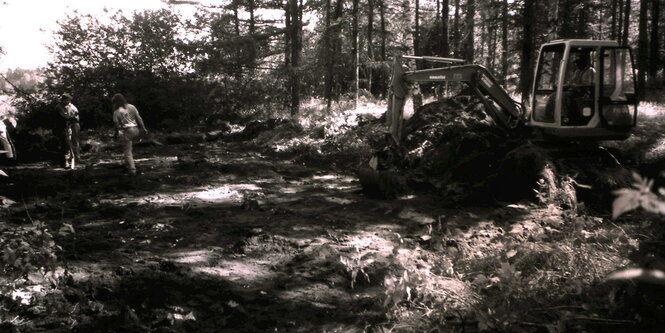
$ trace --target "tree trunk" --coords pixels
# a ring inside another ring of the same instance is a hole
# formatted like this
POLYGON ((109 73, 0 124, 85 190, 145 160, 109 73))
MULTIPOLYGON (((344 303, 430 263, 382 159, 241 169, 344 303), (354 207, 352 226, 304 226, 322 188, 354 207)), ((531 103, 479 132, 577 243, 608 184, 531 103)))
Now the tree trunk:
MULTIPOLYGON (((562 23, 561 24, 558 30, 558 34, 559 38, 571 38, 575 37, 574 34, 572 25, 573 19, 572 20, 573 12, 572 7, 571 0, 560 0, 558 5, 560 9, 559 17, 564 19, 558 21, 562 23)), ((526 9, 526 3, 525 6, 526 9)))
POLYGON ((658 32, 658 28, 660 11, 660 0, 652 0, 651 17, 650 45, 649 64, 649 82, 651 86, 655 86, 657 82, 657 74, 659 65, 661 65, 659 53, 660 51, 660 36, 658 32))
POLYGON ((615 40, 617 39, 617 1, 619 0, 611 0, 611 26, 610 39, 615 40))
POLYGON ((292 32, 291 43, 292 47, 291 54, 292 74, 291 93, 291 115, 295 116, 299 113, 300 99, 300 70, 299 68, 301 60, 302 41, 302 3, 299 3, 300 0, 290 0, 292 9, 291 11, 292 15, 292 32))
POLYGON ((466 24, 467 28, 465 46, 465 59, 470 63, 474 63, 474 46, 475 24, 475 0, 467 0, 466 24))
POLYGON ((579 0, 579 3, 575 7, 576 27, 575 25, 574 37, 581 38, 590 38, 591 36, 590 31, 587 27, 589 20, 590 5, 587 0, 579 0))
POLYGON ((490 60, 488 69, 489 68, 492 73, 495 73, 496 60, 497 40, 497 29, 492 29, 492 27, 498 20, 495 10, 492 10, 493 15, 492 16, 492 22, 487 25, 488 32, 489 36, 489 42, 488 53, 490 60))
POLYGON ((641 0, 640 3, 639 22, 638 33, 638 89, 643 91, 646 86, 646 74, 648 66, 648 41, 647 28, 648 4, 649 0, 641 0))
POLYGON ((240 36, 240 26, 239 13, 238 6, 239 8, 238 2, 239 1, 235 0, 232 3, 233 8, 234 18, 233 16, 234 22, 235 32, 236 36, 240 36))
POLYGON ((285 41, 285 47, 284 51, 285 59, 285 67, 290 70, 291 66, 291 35, 290 31, 291 27, 291 11, 290 0, 286 0, 286 3, 283 3, 283 6, 285 14, 285 35, 284 33, 285 41))
POLYGON ((460 0, 455 0, 455 6, 453 22, 453 35, 454 39, 453 50, 455 59, 460 57, 460 26, 459 28, 460 22, 460 0))
POLYGON ((285 61, 289 76, 289 85, 288 89, 290 93, 290 112, 292 116, 296 116, 299 112, 300 100, 300 81, 299 70, 302 46, 302 6, 297 2, 300 0, 288 0, 284 6, 285 12, 285 40, 286 44, 285 61))
POLYGON ((380 15, 381 37, 381 60, 385 62, 387 58, 386 53, 386 37, 387 31, 386 33, 385 14, 385 0, 380 0, 380 15))
POLYGON ((419 0, 415 0, 415 28, 413 37, 414 55, 420 55, 420 49, 419 45, 420 39, 420 26, 419 28, 420 20, 419 14, 420 12, 420 2, 419 0))
POLYGON ((449 0, 441 0, 441 9, 440 13, 441 17, 441 57, 449 57, 450 53, 450 49, 448 32, 449 0))
POLYGON ((332 13, 331 8, 331 0, 326 0, 325 7, 325 18, 324 41, 324 57, 325 65, 324 98, 326 100, 327 108, 327 112, 330 112, 332 96, 333 75, 334 67, 333 69, 332 59, 333 55, 332 44, 331 17, 332 13))
POLYGON ((508 0, 503 0, 502 9, 502 70, 502 76, 501 81, 505 88, 507 80, 508 72, 508 22, 509 24, 508 15, 508 0))
POLYGON ((367 52, 368 60, 371 66, 367 66, 367 89, 371 95, 372 91, 372 67, 371 65, 374 60, 373 39, 374 39, 373 35, 374 33, 373 29, 374 19, 374 0, 368 0, 368 12, 367 35, 367 52))
POLYGON ((529 90, 531 85, 533 70, 532 66, 534 51, 533 43, 535 15, 535 7, 534 0, 525 0, 522 19, 523 29, 521 52, 520 75, 521 75, 520 82, 520 90, 522 94, 522 103, 525 104, 529 100, 530 94, 529 90))
POLYGON ((623 28, 622 39, 621 43, 624 45, 628 45, 628 36, 630 20, 631 6, 631 0, 624 0, 625 2, 625 9, 623 17, 623 28))
MULTIPOLYGON (((342 55, 342 39, 341 41, 342 24, 340 19, 342 18, 344 5, 344 0, 338 0, 336 4, 335 9, 333 13, 333 22, 334 22, 332 30, 332 45, 333 47, 331 55, 332 57, 342 55)), ((335 77, 336 69, 335 71, 336 63, 333 58, 331 61, 330 72, 332 80, 332 88, 333 88, 331 97, 337 98, 341 92, 339 85, 339 81, 335 77)), ((328 104, 328 108, 330 111, 331 102, 330 100, 328 104)))
POLYGON ((623 30, 624 4, 623 0, 617 0, 617 11, 618 15, 617 20, 617 35, 616 39, 618 43, 622 43, 623 37, 622 39, 623 33, 622 35, 623 30))
POLYGON ((249 31, 252 36, 255 32, 256 28, 254 27, 256 26, 255 19, 255 10, 256 8, 254 0, 247 0, 247 8, 250 16, 249 21, 249 31))
POLYGON ((354 80, 354 93, 355 97, 354 102, 357 107, 359 91, 359 45, 358 41, 359 31, 358 17, 359 5, 359 0, 353 0, 352 5, 352 52, 353 56, 354 80))
POLYGON ((484 67, 489 68, 490 59, 489 58, 489 36, 488 17, 485 10, 480 9, 480 17, 481 23, 480 27, 481 42, 480 55, 481 59, 484 59, 484 67))

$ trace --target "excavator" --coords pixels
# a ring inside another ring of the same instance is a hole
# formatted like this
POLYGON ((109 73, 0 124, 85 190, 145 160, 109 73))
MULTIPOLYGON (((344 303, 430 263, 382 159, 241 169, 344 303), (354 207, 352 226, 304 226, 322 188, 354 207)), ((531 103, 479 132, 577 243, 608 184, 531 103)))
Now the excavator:
POLYGON ((398 146, 402 138, 402 128, 405 103, 413 83, 464 82, 484 106, 485 110, 497 126, 507 131, 525 128, 533 138, 548 141, 580 141, 623 140, 627 138, 636 122, 638 100, 635 85, 635 76, 631 49, 610 40, 594 40, 569 39, 552 41, 541 46, 531 91, 528 112, 522 103, 515 101, 486 68, 477 64, 465 64, 463 59, 422 56, 394 56, 391 92, 387 119, 391 134, 398 146), (444 67, 418 70, 405 69, 405 60, 416 60, 440 64, 444 67), (587 70, 587 82, 574 82, 577 72, 587 70))
MULTIPOLYGON (((467 64, 461 59, 425 56, 398 55, 394 57, 386 124, 389 128, 385 148, 379 148, 369 163, 369 167, 359 171, 359 177, 366 194, 377 192, 380 197, 394 197, 392 188, 404 187, 404 177, 391 171, 389 160, 404 153, 385 153, 404 151, 406 135, 403 131, 405 103, 419 83, 447 84, 453 82, 461 82, 468 87, 462 91, 472 94, 483 105, 483 109, 495 125, 503 130, 516 143, 522 142, 523 151, 532 151, 531 146, 544 153, 535 159, 553 159, 557 161, 567 161, 577 157, 588 158, 600 151, 599 159, 610 160, 613 168, 621 168, 619 161, 609 150, 600 146, 598 142, 608 140, 626 140, 636 124, 638 100, 635 81, 635 73, 631 49, 610 40, 565 39, 552 41, 542 45, 539 52, 529 99, 526 106, 512 98, 508 92, 486 68, 477 64, 467 64), (411 69, 406 65, 410 61, 433 64, 438 67, 423 69, 411 69)), ((479 170, 467 167, 461 167, 479 175, 496 170, 501 161, 497 161, 479 170)), ((464 156, 452 156, 447 161, 464 161, 464 156)), ((588 170, 588 164, 601 165, 588 161, 581 164, 583 170, 588 170)), ((441 112, 456 112, 450 109, 441 112)), ((493 156, 502 148, 498 147, 493 156)), ((532 183, 530 178, 524 182, 532 183)))

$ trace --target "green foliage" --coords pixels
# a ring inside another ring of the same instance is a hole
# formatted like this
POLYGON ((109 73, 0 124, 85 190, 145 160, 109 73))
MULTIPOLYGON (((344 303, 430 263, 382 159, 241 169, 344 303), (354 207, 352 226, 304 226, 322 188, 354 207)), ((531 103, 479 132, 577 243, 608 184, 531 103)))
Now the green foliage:
POLYGON ((367 282, 371 282, 369 277, 364 268, 373 263, 373 259, 365 259, 360 253, 359 249, 356 247, 356 256, 350 257, 340 256, 340 262, 345 268, 351 277, 351 288, 353 289, 356 283, 359 273, 367 282))
MULTIPOLYGON (((635 172, 634 176, 634 182, 631 188, 625 188, 614 191, 617 196, 613 203, 613 208, 612 212, 613 218, 617 218, 625 213, 641 208, 648 212, 661 215, 665 215, 665 188, 658 188, 658 195, 652 191, 654 182, 653 179, 644 178, 635 172)), ((630 268, 612 273, 606 278, 609 280, 625 280, 642 281, 654 284, 665 285, 665 272, 659 269, 630 268)))
POLYGON ((196 20, 186 21, 169 10, 142 11, 127 17, 122 12, 110 13, 107 20, 74 13, 62 20, 51 50, 55 60, 45 70, 45 80, 31 96, 18 96, 16 104, 23 114, 23 129, 50 128, 58 122, 55 107, 59 95, 66 92, 74 96, 74 103, 80 111, 82 128, 111 126, 111 96, 115 93, 123 93, 131 103, 137 106, 149 127, 180 130, 200 124, 208 115, 225 114, 229 118, 238 113, 255 112, 262 105, 273 105, 284 99, 278 96, 283 93, 280 76, 270 76, 256 70, 258 60, 268 55, 267 47, 277 30, 265 29, 248 36, 236 36, 228 15, 200 12, 196 20))
POLYGON ((423 273, 418 270, 412 270, 410 271, 405 269, 401 275, 396 277, 394 276, 389 276, 385 278, 384 283, 386 297, 384 300, 384 306, 393 306, 405 301, 408 302, 416 300, 416 291, 421 290, 421 293, 427 289, 423 285, 427 280, 423 273))
MULTIPOLYGON (((0 249, 1 257, 0 262, 4 276, 14 279, 22 277, 26 277, 29 273, 38 271, 44 273, 54 271, 58 261, 57 253, 62 250, 60 246, 56 245, 52 231, 42 222, 35 220, 31 225, 25 226, 12 226, 5 224, 0 224, 0 249)), ((74 233, 73 227, 68 224, 64 224, 57 233, 63 235, 74 233)))
POLYGON ((640 207, 646 211, 658 214, 665 215, 665 201, 662 196, 665 196, 665 189, 661 188, 659 189, 657 194, 652 191, 653 184, 653 180, 642 178, 639 174, 634 174, 634 179, 635 181, 631 188, 625 188, 617 190, 614 192, 617 196, 613 203, 613 209, 612 214, 614 219, 625 213, 636 209, 640 207))
POLYGON ((31 93, 36 91, 38 84, 43 81, 43 73, 39 70, 28 70, 18 68, 20 69, 8 69, 6 73, 2 74, 6 79, 0 79, 0 92, 13 91, 17 88, 26 93, 31 93))

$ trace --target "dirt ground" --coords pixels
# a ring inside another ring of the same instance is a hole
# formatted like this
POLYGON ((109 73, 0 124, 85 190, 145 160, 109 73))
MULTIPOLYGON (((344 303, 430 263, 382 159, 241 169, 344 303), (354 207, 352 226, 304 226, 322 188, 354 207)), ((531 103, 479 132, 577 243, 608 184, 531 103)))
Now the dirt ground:
MULTIPOLYGON (((16 317, 11 324, 16 331, 93 332, 348 332, 409 330, 404 312, 396 316, 391 305, 425 294, 411 295, 415 271, 428 275, 430 297, 448 301, 447 314, 481 307, 483 297, 474 284, 497 285, 491 276, 479 274, 486 254, 503 245, 510 259, 520 259, 525 248, 546 255, 547 239, 554 239, 562 221, 559 212, 540 210, 521 203, 508 203, 485 207, 443 208, 439 196, 408 196, 393 200, 377 200, 365 197, 354 174, 300 165, 288 160, 265 156, 245 143, 216 142, 138 147, 135 154, 139 176, 124 176, 117 150, 84 155, 85 164, 75 170, 58 169, 46 164, 29 164, 4 169, 10 176, 0 190, 2 195, 17 202, 3 211, 9 223, 24 224, 37 219, 56 229, 66 223, 73 225, 75 233, 55 239, 63 248, 60 256, 65 265, 56 272, 61 281, 27 292, 22 305, 4 306, 16 317), (517 242, 510 244, 496 240, 507 235, 517 242)), ((608 237, 607 247, 616 246, 601 259, 607 264, 599 275, 630 263, 623 256, 636 246, 628 237, 616 243, 608 237)), ((478 318, 467 323, 464 315, 446 317, 441 327, 470 333, 491 325, 478 318)), ((496 275, 505 282, 520 262, 496 268, 502 273, 496 275)), ((602 223, 602 216, 587 223, 602 223)))

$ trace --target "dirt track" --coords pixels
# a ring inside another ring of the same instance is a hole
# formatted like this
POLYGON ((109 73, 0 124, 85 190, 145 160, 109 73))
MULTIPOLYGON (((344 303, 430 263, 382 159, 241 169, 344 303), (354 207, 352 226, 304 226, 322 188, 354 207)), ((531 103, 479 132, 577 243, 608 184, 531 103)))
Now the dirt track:
MULTIPOLYGON (((565 280, 598 281, 608 272, 629 263, 624 256, 634 248, 634 241, 618 237, 620 231, 599 218, 565 217, 560 211, 519 204, 508 204, 485 207, 442 208, 440 197, 412 196, 394 200, 376 200, 365 197, 354 175, 312 168, 260 154, 244 143, 214 143, 138 147, 136 154, 139 177, 123 176, 119 155, 88 154, 85 167, 73 171, 57 169, 41 164, 23 165, 5 170, 11 175, 1 193, 18 202, 5 213, 9 222, 27 224, 31 219, 43 221, 56 231, 64 222, 74 225, 75 234, 56 238, 71 278, 33 294, 30 304, 12 310, 23 319, 23 331, 78 332, 344 332, 381 331, 381 327, 417 332, 417 325, 430 325, 412 314, 424 313, 443 327, 472 331, 498 324, 521 310, 503 306, 504 296, 520 290, 527 281, 541 279, 554 285, 531 286, 538 299, 518 300, 526 312, 541 306, 579 304, 579 294, 606 293, 606 288, 583 290, 565 280), (433 304, 432 310, 391 306, 416 297, 419 305, 433 304), (492 319, 482 314, 487 309, 495 311, 492 319)), ((604 301, 580 311, 608 313, 604 301)), ((565 328, 567 313, 557 313, 565 328)), ((543 320, 542 313, 536 313, 530 321, 543 320)), ((595 303, 598 296, 588 296, 585 302, 595 303)))
MULTIPOLYGON (((67 318, 48 318, 82 331, 120 328, 141 330, 158 327, 214 332, 225 331, 359 331, 383 321, 383 276, 358 275, 352 289, 353 262, 363 256, 389 257, 393 250, 393 241, 409 227, 421 228, 417 221, 431 223, 432 217, 419 215, 417 206, 425 203, 375 201, 362 196, 359 185, 353 176, 313 169, 265 157, 244 147, 218 143, 196 146, 179 145, 139 148, 137 153, 139 177, 123 176, 118 160, 103 160, 89 155, 86 167, 72 171, 50 168, 44 165, 22 166, 7 170, 12 176, 6 195, 18 200, 22 195, 32 218, 56 225, 61 222, 71 222, 76 230, 75 236, 61 240, 72 280, 67 299, 80 307, 67 318)), ((25 221, 24 209, 16 209, 10 217, 15 222, 25 221)))

